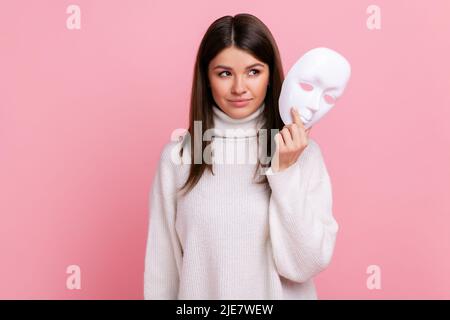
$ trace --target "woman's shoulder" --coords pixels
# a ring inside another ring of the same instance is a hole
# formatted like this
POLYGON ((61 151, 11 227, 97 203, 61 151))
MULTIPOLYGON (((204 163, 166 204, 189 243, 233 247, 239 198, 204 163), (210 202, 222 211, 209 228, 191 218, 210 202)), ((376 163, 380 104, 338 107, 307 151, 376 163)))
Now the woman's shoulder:
POLYGON ((169 163, 173 166, 181 165, 183 163, 188 159, 188 153, 184 143, 183 144, 186 133, 182 133, 174 137, 163 145, 161 152, 160 161, 164 161, 165 163, 169 163), (183 147, 183 152, 181 157, 180 151, 183 147))
POLYGON ((305 150, 306 151, 312 156, 315 157, 322 157, 322 151, 320 146, 318 142, 314 139, 310 137, 308 139, 308 145, 305 150))
POLYGON ((318 142, 309 136, 308 140, 308 144, 300 156, 298 160, 298 164, 302 167, 308 168, 308 170, 312 170, 315 168, 326 169, 325 162, 323 155, 322 150, 318 142))
POLYGON ((308 151, 303 160, 304 165, 309 167, 313 171, 315 171, 315 175, 317 176, 319 180, 324 179, 324 177, 328 178, 329 176, 327 167, 326 162, 324 158, 322 150, 319 144, 315 139, 309 138, 309 142, 307 147, 304 151, 308 150, 308 151))

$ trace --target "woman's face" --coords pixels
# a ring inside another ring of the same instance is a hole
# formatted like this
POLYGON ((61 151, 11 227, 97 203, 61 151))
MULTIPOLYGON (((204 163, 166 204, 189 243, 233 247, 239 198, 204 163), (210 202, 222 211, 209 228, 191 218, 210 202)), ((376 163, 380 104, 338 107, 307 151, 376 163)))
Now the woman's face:
POLYGON ((264 101, 269 81, 269 66, 246 52, 233 46, 222 50, 210 63, 208 67, 208 76, 213 98, 218 106, 229 116, 235 119, 243 118, 251 114, 259 108, 264 101), (243 102, 235 102, 238 100, 247 100, 243 102))

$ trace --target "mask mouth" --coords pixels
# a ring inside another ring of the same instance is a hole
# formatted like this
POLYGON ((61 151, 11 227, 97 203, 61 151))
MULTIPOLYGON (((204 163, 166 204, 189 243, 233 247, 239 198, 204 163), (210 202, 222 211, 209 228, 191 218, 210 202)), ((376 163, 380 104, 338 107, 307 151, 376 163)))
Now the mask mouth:
POLYGON ((299 108, 297 109, 300 113, 300 117, 303 122, 310 122, 312 119, 314 115, 315 114, 310 115, 310 117, 308 118, 304 115, 307 113, 312 113, 310 112, 305 111, 305 109, 308 110, 308 108, 304 108, 304 109, 299 108), (303 112, 302 112, 299 110, 303 110, 303 112))
POLYGON ((311 120, 312 119, 307 119, 302 116, 300 117, 303 122, 310 122, 311 120))

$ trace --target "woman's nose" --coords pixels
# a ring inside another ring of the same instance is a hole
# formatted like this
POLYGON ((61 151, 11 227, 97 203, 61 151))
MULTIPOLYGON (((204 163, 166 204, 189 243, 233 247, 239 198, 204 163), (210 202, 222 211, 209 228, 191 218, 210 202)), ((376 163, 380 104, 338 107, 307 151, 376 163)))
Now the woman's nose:
POLYGON ((244 81, 240 79, 236 79, 233 84, 232 91, 235 94, 241 94, 246 92, 246 89, 244 81))

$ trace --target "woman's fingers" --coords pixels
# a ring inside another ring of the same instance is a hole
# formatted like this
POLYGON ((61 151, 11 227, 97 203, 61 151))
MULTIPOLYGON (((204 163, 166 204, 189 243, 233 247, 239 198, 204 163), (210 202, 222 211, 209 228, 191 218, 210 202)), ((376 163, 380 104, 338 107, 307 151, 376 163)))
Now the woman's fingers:
POLYGON ((288 127, 286 126, 281 130, 281 134, 283 138, 284 142, 284 146, 288 148, 294 147, 293 146, 293 140, 291 136, 291 133, 288 127))
POLYGON ((279 133, 278 138, 279 148, 282 149, 288 148, 292 149, 301 147, 302 144, 307 144, 308 135, 311 128, 306 129, 300 117, 299 111, 292 106, 291 111, 294 122, 291 124, 285 125, 283 129, 279 133))
POLYGON ((292 139, 294 146, 299 146, 301 142, 301 135, 300 130, 298 126, 294 124, 292 124, 287 126, 291 134, 292 138, 292 139))
POLYGON ((294 122, 294 124, 298 126, 299 130, 297 130, 300 143, 301 144, 302 143, 307 144, 308 142, 308 136, 310 128, 308 129, 306 129, 300 117, 300 114, 298 110, 293 107, 292 107, 291 111, 293 116, 294 122))
POLYGON ((306 130, 305 129, 304 125, 300 117, 300 114, 298 110, 294 107, 293 108, 292 106, 291 111, 293 117, 294 123, 298 125, 302 130, 306 130))

